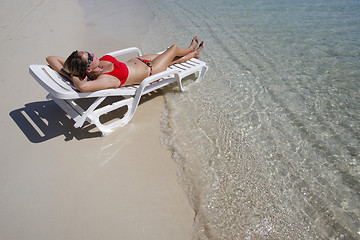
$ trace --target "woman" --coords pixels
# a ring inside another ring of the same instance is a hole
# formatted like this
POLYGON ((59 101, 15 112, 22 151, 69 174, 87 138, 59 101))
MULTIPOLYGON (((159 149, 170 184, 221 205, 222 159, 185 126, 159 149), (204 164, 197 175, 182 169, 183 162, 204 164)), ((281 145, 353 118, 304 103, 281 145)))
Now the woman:
POLYGON ((110 88, 115 88, 128 85, 139 84, 146 78, 152 75, 166 70, 168 66, 177 63, 181 63, 193 58, 200 58, 200 52, 204 46, 203 41, 196 50, 199 40, 195 36, 188 48, 183 48, 173 45, 161 54, 144 55, 139 58, 134 58, 124 63, 117 61, 113 56, 105 55, 99 59, 89 52, 83 51, 74 51, 67 59, 55 56, 50 56, 46 58, 47 61, 52 68, 72 81, 77 89, 81 92, 87 92, 110 88))

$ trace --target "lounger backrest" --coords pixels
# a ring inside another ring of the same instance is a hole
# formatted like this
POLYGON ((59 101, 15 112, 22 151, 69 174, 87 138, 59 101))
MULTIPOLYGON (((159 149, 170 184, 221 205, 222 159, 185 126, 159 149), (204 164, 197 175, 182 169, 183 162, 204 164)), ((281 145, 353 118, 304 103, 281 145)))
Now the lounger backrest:
POLYGON ((39 84, 47 90, 50 94, 59 98, 64 98, 60 96, 74 95, 77 95, 77 91, 71 83, 55 71, 50 68, 49 66, 43 65, 31 65, 30 68, 30 72, 33 77, 37 80, 39 84))

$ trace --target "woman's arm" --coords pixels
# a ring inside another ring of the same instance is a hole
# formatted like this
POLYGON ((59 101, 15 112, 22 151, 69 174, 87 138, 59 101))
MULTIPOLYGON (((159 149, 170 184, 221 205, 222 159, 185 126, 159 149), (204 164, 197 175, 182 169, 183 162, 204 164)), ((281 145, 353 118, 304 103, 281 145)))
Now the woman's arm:
POLYGON ((81 92, 88 92, 106 89, 111 88, 116 88, 120 85, 120 81, 119 80, 115 78, 110 76, 103 75, 92 81, 88 81, 88 79, 86 76, 83 80, 75 76, 71 76, 70 80, 73 82, 75 87, 81 92))
POLYGON ((55 56, 48 56, 46 59, 47 63, 48 62, 52 69, 53 69, 70 80, 71 80, 71 76, 64 70, 64 64, 66 59, 61 57, 55 56))

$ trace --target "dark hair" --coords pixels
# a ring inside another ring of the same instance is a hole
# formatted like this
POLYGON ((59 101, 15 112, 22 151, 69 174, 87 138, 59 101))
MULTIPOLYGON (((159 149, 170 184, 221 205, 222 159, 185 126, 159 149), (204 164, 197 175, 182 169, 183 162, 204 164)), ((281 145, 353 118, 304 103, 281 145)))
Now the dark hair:
POLYGON ((84 61, 81 56, 78 55, 78 51, 77 50, 71 53, 71 54, 66 60, 64 64, 64 69, 71 75, 73 75, 78 77, 81 79, 85 78, 87 75, 87 62, 84 61))

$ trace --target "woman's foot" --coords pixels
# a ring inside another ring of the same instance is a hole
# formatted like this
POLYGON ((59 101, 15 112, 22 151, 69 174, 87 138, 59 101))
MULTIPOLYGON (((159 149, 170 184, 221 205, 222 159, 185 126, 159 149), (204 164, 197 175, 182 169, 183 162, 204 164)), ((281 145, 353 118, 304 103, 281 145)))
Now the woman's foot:
POLYGON ((194 51, 196 48, 199 42, 199 41, 197 36, 195 36, 192 40, 192 41, 189 47, 191 50, 192 51, 194 51))
POLYGON ((204 46, 204 42, 201 42, 201 43, 198 48, 194 51, 193 51, 182 57, 177 57, 171 62, 171 66, 173 64, 180 63, 184 62, 192 58, 200 58, 200 52, 203 48, 204 46))
POLYGON ((194 52, 194 58, 200 58, 200 52, 203 48, 204 46, 204 42, 202 41, 199 46, 194 52))

